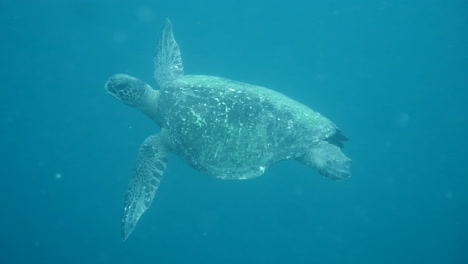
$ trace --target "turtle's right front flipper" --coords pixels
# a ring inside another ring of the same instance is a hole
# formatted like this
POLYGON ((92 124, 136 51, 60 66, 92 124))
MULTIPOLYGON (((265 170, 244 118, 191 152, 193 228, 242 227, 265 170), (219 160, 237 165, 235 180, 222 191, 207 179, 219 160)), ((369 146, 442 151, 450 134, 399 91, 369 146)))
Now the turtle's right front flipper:
POLYGON ((122 236, 124 240, 128 237, 135 227, 139 219, 146 209, 150 206, 161 180, 167 164, 167 152, 161 133, 150 136, 146 139, 141 146, 138 153, 136 164, 133 176, 130 181, 127 192, 122 220, 122 236))

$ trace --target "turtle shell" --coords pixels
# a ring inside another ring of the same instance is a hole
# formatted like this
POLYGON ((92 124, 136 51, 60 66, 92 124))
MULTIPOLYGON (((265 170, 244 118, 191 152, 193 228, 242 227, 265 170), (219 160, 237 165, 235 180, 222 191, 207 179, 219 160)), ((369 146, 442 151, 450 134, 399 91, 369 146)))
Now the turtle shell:
POLYGON ((246 179, 259 176, 271 165, 281 160, 297 158, 302 155, 307 147, 331 136, 336 133, 336 126, 326 118, 307 107, 279 93, 266 88, 212 76, 200 75, 186 75, 171 82, 161 89, 158 104, 158 115, 159 122, 168 132, 170 148, 188 163, 195 168, 209 175, 225 179, 246 179))

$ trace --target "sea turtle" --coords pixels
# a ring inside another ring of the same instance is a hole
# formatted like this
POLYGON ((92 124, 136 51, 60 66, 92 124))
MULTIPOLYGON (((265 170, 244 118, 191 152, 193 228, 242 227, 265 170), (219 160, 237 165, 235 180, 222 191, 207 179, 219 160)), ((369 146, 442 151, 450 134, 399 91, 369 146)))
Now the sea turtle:
POLYGON ((351 160, 341 152, 342 142, 346 139, 331 121, 306 106, 270 89, 214 76, 200 75, 184 75, 183 66, 179 47, 174 38, 171 22, 167 19, 163 27, 154 61, 155 67, 154 77, 160 90, 154 90, 151 86, 136 78, 123 74, 113 75, 105 84, 106 91, 124 103, 137 108, 158 124, 161 128, 160 132, 150 136, 144 141, 139 150, 133 176, 130 181, 126 197, 122 221, 122 234, 124 241, 133 230, 138 220, 151 203, 165 171, 168 151, 175 153, 194 168, 208 175, 223 179, 248 179, 261 176, 269 166, 282 160, 295 159, 317 170, 320 174, 335 180, 341 180, 350 176, 351 160))

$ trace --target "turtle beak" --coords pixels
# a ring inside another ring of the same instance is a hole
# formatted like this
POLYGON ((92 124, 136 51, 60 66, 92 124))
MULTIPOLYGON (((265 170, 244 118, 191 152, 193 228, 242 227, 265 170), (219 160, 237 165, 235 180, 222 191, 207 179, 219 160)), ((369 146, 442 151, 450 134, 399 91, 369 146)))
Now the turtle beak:
POLYGON ((105 85, 105 90, 110 94, 117 97, 118 91, 125 90, 126 83, 120 83, 115 80, 112 78, 108 80, 105 85))

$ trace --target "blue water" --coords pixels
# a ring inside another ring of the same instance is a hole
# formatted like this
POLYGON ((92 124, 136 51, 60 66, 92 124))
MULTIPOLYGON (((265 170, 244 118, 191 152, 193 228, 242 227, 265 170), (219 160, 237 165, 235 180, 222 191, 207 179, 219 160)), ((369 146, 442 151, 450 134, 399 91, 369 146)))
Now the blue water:
POLYGON ((167 1, 18 0, 0 2, 1 118, 0 133, 1 181, 0 186, 1 214, 0 263, 372 263, 468 263, 468 167, 466 135, 468 131, 468 83, 467 2, 463 0, 328 1, 218 0, 196 1, 183 0, 167 1), (142 114, 118 102, 103 90, 104 83, 110 75, 121 72, 136 76, 156 87, 152 75, 152 61, 159 32, 166 17, 170 17, 183 55, 186 73, 215 75, 268 87, 303 103, 333 120, 349 139, 343 151, 353 159, 352 177, 342 182, 333 182, 307 167, 294 161, 282 162, 268 169, 263 177, 245 181, 223 181, 200 174, 173 154, 152 206, 144 215, 128 240, 123 242, 120 236, 120 220, 125 192, 139 144, 159 128, 142 114))

